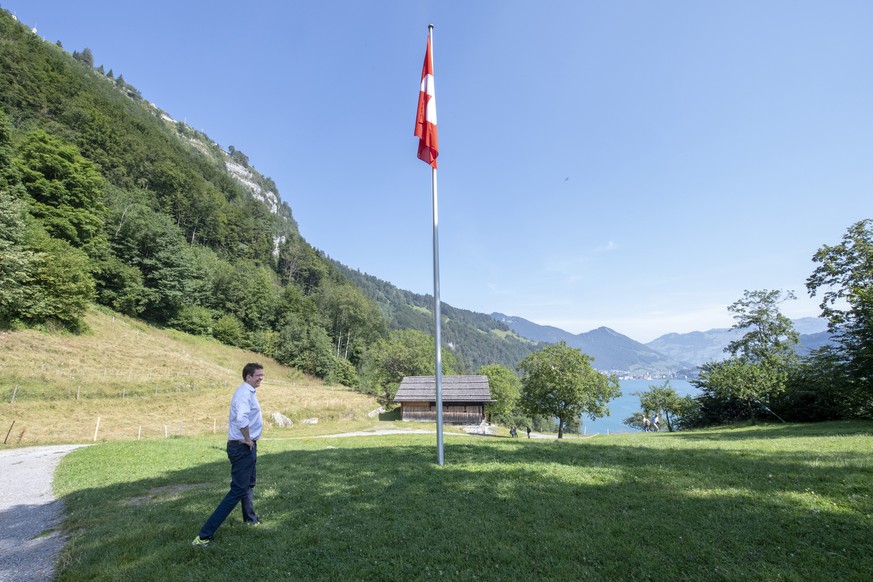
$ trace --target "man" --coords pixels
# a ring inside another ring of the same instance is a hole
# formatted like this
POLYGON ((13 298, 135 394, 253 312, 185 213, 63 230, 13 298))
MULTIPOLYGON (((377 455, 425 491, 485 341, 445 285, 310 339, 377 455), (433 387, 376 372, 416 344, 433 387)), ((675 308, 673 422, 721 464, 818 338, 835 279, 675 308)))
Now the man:
POLYGON ((257 441, 261 435, 263 424, 261 411, 256 395, 256 391, 264 377, 263 367, 256 363, 249 363, 243 368, 242 375, 244 382, 235 391, 231 401, 228 423, 227 455, 231 463, 231 483, 230 490, 205 523, 191 544, 200 547, 207 547, 218 529, 239 502, 240 503, 244 522, 249 525, 256 525, 260 523, 253 506, 253 490, 256 480, 257 441))

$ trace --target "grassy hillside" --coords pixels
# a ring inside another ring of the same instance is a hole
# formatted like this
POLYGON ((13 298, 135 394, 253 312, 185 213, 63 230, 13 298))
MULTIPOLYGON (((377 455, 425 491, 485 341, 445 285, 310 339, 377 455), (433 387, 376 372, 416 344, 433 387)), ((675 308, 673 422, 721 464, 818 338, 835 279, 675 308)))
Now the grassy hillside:
POLYGON ((446 440, 445 467, 436 466, 432 435, 405 435, 323 439, 267 440, 260 444, 255 504, 264 526, 246 528, 236 511, 217 533, 217 541, 207 550, 190 547, 190 541, 226 491, 228 467, 219 436, 105 444, 78 450, 63 459, 55 486, 69 510, 65 526, 71 537, 63 556, 59 580, 196 580, 241 578, 275 580, 868 580, 873 567, 873 424, 868 422, 742 427, 678 434, 632 434, 563 442, 450 435, 446 440))
MULTIPOLYGON (((86 316, 89 331, 82 335, 48 333, 32 330, 0 332, 0 438, 8 435, 7 446, 92 441, 99 416, 98 441, 212 433, 214 425, 220 435, 225 428, 230 393, 240 382, 241 366, 250 361, 260 361, 265 367, 266 379, 258 395, 266 416, 278 411, 296 421, 311 417, 349 427, 373 423, 366 413, 379 407, 373 398, 339 387, 332 387, 261 355, 227 346, 208 338, 155 328, 137 320, 96 308, 86 316)), ((303 426, 299 423, 291 431, 317 431, 319 427, 303 426)))

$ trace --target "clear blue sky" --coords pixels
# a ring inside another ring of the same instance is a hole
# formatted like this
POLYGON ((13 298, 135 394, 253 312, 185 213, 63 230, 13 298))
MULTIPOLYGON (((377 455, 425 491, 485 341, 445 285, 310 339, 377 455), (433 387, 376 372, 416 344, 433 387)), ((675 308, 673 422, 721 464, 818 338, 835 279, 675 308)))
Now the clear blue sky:
POLYGON ((873 1, 496 1, 357 1, 233 2, 225 1, 13 0, 0 3, 49 41, 60 40, 67 51, 91 48, 97 63, 120 74, 148 100, 222 144, 242 150, 260 172, 274 179, 308 241, 331 257, 410 291, 433 293, 430 168, 416 158, 417 141, 412 133, 428 24, 434 23, 435 82, 440 139, 439 197, 441 296, 450 305, 487 313, 497 311, 578 333, 604 325, 642 342, 663 334, 731 326, 727 307, 749 289, 794 289, 799 299, 783 306, 789 317, 818 316, 817 299, 809 299, 804 283, 815 267, 811 256, 824 244, 837 244, 851 223, 873 216, 873 1))

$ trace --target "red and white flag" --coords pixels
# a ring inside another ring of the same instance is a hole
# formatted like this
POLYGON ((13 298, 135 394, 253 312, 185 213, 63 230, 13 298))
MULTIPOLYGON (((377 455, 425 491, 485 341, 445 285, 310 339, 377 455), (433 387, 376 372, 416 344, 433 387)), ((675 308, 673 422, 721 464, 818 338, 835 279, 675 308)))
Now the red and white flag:
POLYGON ((437 168, 438 146, 438 139, 433 64, 432 59, 431 38, 429 34, 428 39, 426 53, 422 70, 420 90, 414 135, 419 137, 418 158, 427 163, 435 169, 437 168))

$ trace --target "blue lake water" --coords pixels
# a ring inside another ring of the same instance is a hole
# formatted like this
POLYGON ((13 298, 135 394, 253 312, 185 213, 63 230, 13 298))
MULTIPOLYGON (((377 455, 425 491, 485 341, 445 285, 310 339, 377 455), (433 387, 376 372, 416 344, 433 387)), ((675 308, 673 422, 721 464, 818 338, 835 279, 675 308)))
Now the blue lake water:
MULTIPOLYGON (((610 416, 591 421, 587 416, 583 416, 583 430, 586 434, 605 433, 637 432, 635 430, 623 424, 624 419, 632 416, 634 412, 641 412, 638 396, 631 394, 635 392, 643 392, 648 390, 650 386, 663 386, 665 379, 654 379, 650 380, 634 379, 634 380, 620 380, 622 396, 611 401, 608 406, 610 410, 610 416)), ((699 395, 699 389, 683 379, 669 379, 670 386, 681 396, 689 395, 694 396, 699 395)), ((662 429, 666 429, 666 424, 662 418, 661 425, 662 429)))

